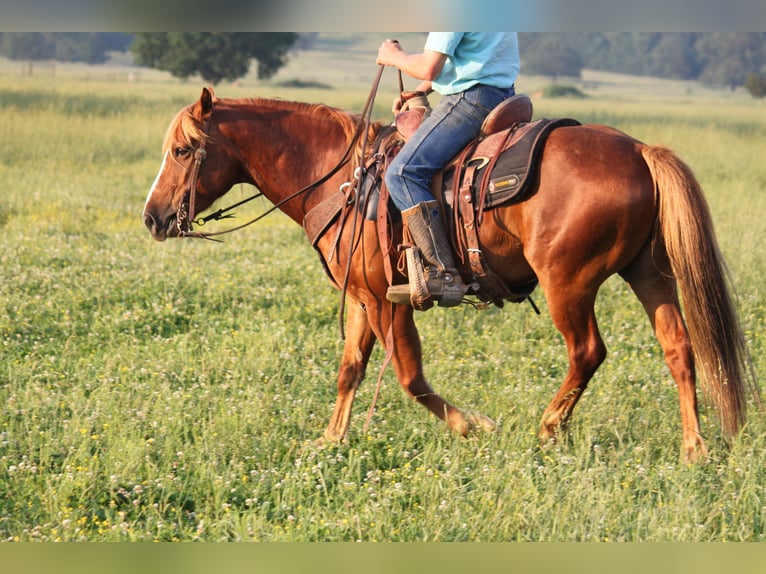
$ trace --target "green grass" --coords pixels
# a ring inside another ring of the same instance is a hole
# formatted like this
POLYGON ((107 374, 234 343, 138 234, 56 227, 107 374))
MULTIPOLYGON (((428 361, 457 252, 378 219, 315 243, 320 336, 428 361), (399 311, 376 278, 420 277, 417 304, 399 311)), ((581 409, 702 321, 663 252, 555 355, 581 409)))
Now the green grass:
MULTIPOLYGON (((429 377, 437 391, 459 406, 482 411, 501 423, 496 434, 460 439, 403 394, 389 371, 370 428, 362 428, 383 354, 377 349, 357 402, 347 445, 320 449, 313 446, 331 414, 339 353, 338 294, 331 288, 302 230, 278 213, 220 243, 151 240, 139 218, 146 193, 158 169, 161 139, 175 111, 198 96, 200 86, 145 72, 134 84, 99 68, 48 77, 19 77, 8 66, 0 76, 0 107, 5 111, 0 151, 0 258, 3 270, 0 285, 0 540, 51 541, 251 540, 266 541, 763 541, 766 518, 766 431, 763 416, 751 408, 751 424, 731 448, 724 446, 712 409, 702 402, 703 429, 712 451, 705 466, 679 463, 680 431, 677 394, 642 309, 622 281, 609 280, 598 301, 599 321, 610 353, 578 407, 567 439, 543 451, 535 439, 539 417, 566 372, 565 347, 546 314, 542 293, 536 295, 542 318, 525 305, 485 311, 435 309, 419 318, 429 377)), ((766 173, 762 158, 766 113, 761 103, 729 94, 679 92, 654 83, 655 100, 616 79, 603 82, 584 99, 536 99, 536 116, 567 116, 612 124, 648 142, 668 144, 692 165, 706 190, 739 297, 741 313, 761 387, 766 376, 764 268, 766 173)), ((298 57, 274 82, 220 86, 220 95, 260 94, 362 108, 375 66, 346 63, 345 82, 298 72, 298 57), (332 90, 279 86, 293 77, 332 84, 332 90)))

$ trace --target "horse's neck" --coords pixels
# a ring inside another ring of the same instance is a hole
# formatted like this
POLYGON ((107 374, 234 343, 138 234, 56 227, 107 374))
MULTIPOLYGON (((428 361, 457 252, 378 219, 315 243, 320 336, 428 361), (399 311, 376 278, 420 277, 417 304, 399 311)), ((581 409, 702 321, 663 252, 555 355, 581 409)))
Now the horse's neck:
MULTIPOLYGON (((302 107, 289 103, 283 103, 288 108, 280 109, 279 102, 267 101, 265 106, 249 109, 247 130, 242 130, 239 122, 232 136, 237 147, 244 152, 246 167, 253 182, 275 205, 320 180, 334 169, 342 159, 349 145, 347 132, 343 125, 330 115, 311 114, 312 107, 302 107)), ((339 177, 349 179, 345 172, 333 177, 326 183, 314 189, 308 189, 293 200, 287 202, 281 209, 300 224, 307 210, 328 194, 330 189, 337 191, 339 177)))

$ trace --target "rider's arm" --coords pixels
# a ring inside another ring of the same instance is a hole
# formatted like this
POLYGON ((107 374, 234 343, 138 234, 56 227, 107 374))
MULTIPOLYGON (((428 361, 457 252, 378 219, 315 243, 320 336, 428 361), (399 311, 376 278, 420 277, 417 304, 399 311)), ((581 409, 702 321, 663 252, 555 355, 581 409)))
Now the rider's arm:
POLYGON ((430 50, 425 50, 421 53, 409 54, 402 49, 398 42, 387 40, 379 47, 377 63, 398 68, 403 72, 412 77, 424 81, 417 89, 424 91, 431 91, 430 82, 437 78, 442 69, 447 58, 446 54, 430 50))

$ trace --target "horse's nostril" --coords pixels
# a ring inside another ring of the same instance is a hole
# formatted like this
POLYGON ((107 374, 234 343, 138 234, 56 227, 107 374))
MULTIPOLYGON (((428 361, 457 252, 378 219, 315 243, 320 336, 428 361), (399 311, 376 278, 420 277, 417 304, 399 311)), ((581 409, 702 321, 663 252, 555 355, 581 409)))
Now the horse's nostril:
POLYGON ((154 233, 156 229, 156 222, 154 217, 149 213, 145 212, 143 216, 143 220, 145 225, 150 231, 150 232, 154 233))

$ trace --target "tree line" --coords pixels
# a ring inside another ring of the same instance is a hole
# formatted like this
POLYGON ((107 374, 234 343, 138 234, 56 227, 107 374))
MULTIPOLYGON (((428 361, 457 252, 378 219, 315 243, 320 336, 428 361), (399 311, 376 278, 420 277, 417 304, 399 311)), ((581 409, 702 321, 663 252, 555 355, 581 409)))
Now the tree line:
POLYGON ((49 32, 26 32, 22 33, 6 32, 0 32, 0 56, 13 60, 35 61, 42 60, 50 60, 96 64, 107 61, 109 51, 126 51, 130 46, 133 40, 133 35, 125 33, 71 33, 49 32))
POLYGON ((766 76, 766 33, 707 32, 703 33, 568 33, 564 34, 532 33, 520 33, 520 47, 525 72, 556 77, 562 76, 579 77, 582 68, 665 78, 701 81, 706 84, 733 88, 745 85, 751 75, 766 76))
MULTIPOLYGON (((753 89, 766 91, 766 33, 707 32, 672 33, 617 32, 613 33, 519 33, 524 73, 561 77, 579 77, 583 68, 631 74, 700 81, 710 85, 734 88, 745 85, 755 96, 753 89)), ((303 36, 313 41, 317 34, 276 33, 211 33, 195 32, 125 33, 22 33, 0 32, 0 56, 15 60, 43 60, 78 61, 96 64, 106 61, 109 51, 131 51, 136 64, 161 69, 183 78, 198 74, 205 80, 214 84, 224 80, 235 80, 248 73, 251 63, 256 61, 258 77, 268 78, 284 65, 290 48, 311 49, 313 42, 301 42, 303 36)))
POLYGON ((120 33, 79 33, 27 32, 21 33, 5 32, 0 34, 0 56, 15 60, 31 61, 48 60, 67 62, 103 63, 108 59, 110 51, 131 52, 137 65, 168 71, 176 77, 185 78, 199 74, 205 81, 216 84, 223 80, 236 80, 247 74, 254 59, 257 63, 257 73, 260 78, 268 78, 286 63, 287 53, 299 36, 294 33, 222 33, 200 32, 120 33))

